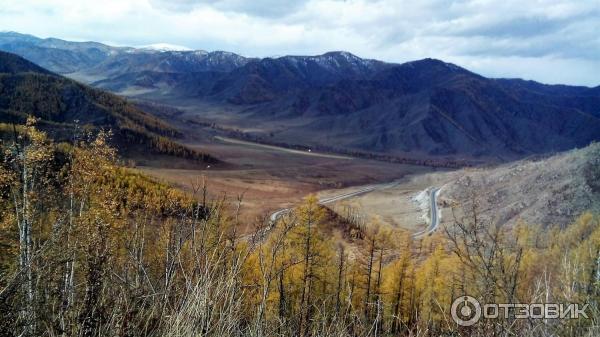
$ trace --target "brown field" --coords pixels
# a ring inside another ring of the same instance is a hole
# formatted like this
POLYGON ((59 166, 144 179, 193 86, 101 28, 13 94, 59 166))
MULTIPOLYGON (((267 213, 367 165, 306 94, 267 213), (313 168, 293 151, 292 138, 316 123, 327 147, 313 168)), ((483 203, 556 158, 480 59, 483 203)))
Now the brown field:
POLYGON ((165 168, 165 166, 176 167, 178 165, 165 165, 150 161, 138 166, 140 170, 163 181, 170 183, 191 192, 193 183, 200 181, 206 181, 210 198, 217 198, 225 196, 230 203, 234 205, 239 195, 243 197, 241 215, 244 222, 251 222, 256 219, 261 219, 277 209, 293 206, 308 194, 326 190, 334 194, 336 190, 354 186, 398 180, 408 175, 429 172, 431 168, 419 166, 397 164, 318 153, 303 153, 299 151, 247 142, 207 137, 202 142, 194 141, 187 145, 213 154, 228 164, 214 167, 180 168, 165 168))

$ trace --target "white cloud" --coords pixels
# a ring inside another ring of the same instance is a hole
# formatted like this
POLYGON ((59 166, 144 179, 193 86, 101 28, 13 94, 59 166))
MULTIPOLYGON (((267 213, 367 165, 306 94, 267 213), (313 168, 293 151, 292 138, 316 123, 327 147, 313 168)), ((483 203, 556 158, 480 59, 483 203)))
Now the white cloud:
POLYGON ((432 57, 455 62, 487 76, 520 77, 535 79, 543 82, 594 85, 600 84, 599 68, 600 52, 600 3, 596 0, 567 1, 563 0, 454 0, 294 0, 290 1, 272 0, 101 0, 2 0, 0 11, 0 30, 12 30, 44 37, 54 36, 67 39, 109 41, 121 45, 147 45, 157 43, 167 43, 208 50, 227 50, 250 56, 265 56, 289 54, 315 54, 333 50, 347 50, 360 56, 400 62, 427 57, 432 57))

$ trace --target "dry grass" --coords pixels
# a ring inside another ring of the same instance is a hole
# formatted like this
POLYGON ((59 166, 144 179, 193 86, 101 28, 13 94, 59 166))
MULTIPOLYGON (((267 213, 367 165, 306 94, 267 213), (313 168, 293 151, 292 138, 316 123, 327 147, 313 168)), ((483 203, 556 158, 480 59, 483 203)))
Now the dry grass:
POLYGON ((247 223, 259 218, 263 218, 275 210, 297 204, 308 194, 326 190, 334 191, 350 186, 357 186, 374 183, 387 182, 399 179, 408 174, 432 171, 428 167, 396 164, 358 159, 349 160, 344 157, 330 156, 309 156, 284 149, 270 146, 265 147, 245 142, 224 142, 217 139, 207 139, 187 144, 218 155, 219 159, 229 163, 229 166, 173 169, 168 169, 161 165, 142 166, 138 168, 145 173, 186 190, 191 190, 193 183, 205 179, 212 197, 221 197, 225 195, 233 200, 243 194, 241 217, 247 223))

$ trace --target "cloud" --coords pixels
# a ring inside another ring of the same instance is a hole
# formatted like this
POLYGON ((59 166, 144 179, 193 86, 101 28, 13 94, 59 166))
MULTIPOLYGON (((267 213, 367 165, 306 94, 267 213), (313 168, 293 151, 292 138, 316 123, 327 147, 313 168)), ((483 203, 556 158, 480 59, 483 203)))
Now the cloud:
POLYGON ((256 0, 252 1, 242 0, 151 0, 151 3, 158 8, 179 12, 189 12, 195 9, 208 6, 219 10, 229 12, 242 13, 253 16, 262 17, 270 17, 275 18, 289 15, 295 12, 308 2, 308 0, 291 0, 287 1, 275 0, 256 0))
POLYGON ((597 0, 568 1, 564 0, 419 0, 254 0, 105 0, 101 1, 83 0, 4 0, 0 10, 0 30, 13 30, 45 37, 53 36, 68 39, 106 41, 121 45, 147 45, 157 43, 168 43, 208 50, 227 50, 250 56, 267 56, 291 54, 319 54, 331 50, 346 50, 360 56, 394 62, 401 62, 427 57, 433 57, 457 63, 487 76, 506 77, 524 77, 544 82, 593 85, 600 84, 598 73, 600 56, 600 6, 597 0))

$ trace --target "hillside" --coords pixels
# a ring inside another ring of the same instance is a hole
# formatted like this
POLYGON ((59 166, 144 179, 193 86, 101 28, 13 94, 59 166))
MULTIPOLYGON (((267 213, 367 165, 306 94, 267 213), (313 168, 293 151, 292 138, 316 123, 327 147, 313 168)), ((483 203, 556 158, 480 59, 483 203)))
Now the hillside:
POLYGON ((29 114, 40 119, 40 126, 51 133, 58 140, 71 140, 76 124, 89 129, 112 129, 114 133, 114 140, 125 155, 133 155, 139 151, 159 154, 172 155, 201 160, 214 161, 213 157, 190 150, 168 138, 181 135, 176 129, 157 118, 140 110, 126 101, 112 94, 88 87, 66 78, 51 73, 13 54, 0 52, 0 122, 23 124, 29 114))
POLYGON ((505 223, 514 224, 520 221, 531 224, 565 227, 585 211, 600 212, 600 144, 596 143, 582 149, 573 150, 550 157, 524 160, 490 169, 472 169, 450 173, 452 179, 442 187, 441 202, 448 205, 456 202, 459 205, 470 205, 474 195, 482 216, 496 223, 505 223))
MULTIPOLYGON (((447 171, 412 174, 397 180, 396 186, 372 192, 328 205, 342 217, 350 216, 365 221, 376 220, 379 224, 416 233, 428 228, 431 218, 430 193, 433 188, 440 188, 437 199, 440 222, 437 232, 442 233, 454 225, 455 221, 472 221, 474 199, 477 217, 486 228, 493 228, 497 225, 509 229, 519 224, 544 228, 565 228, 585 212, 600 213, 600 143, 595 143, 583 148, 564 152, 551 156, 535 156, 506 164, 447 171)), ((317 195, 322 198, 337 194, 350 192, 354 189, 321 191, 317 195)))

